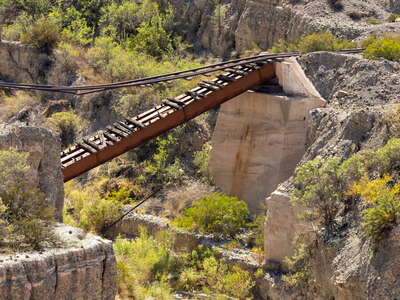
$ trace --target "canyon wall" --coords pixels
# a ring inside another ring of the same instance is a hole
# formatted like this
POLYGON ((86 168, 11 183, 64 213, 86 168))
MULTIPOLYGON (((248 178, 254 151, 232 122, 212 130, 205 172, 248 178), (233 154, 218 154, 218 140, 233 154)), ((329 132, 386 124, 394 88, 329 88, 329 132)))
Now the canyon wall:
POLYGON ((178 0, 171 1, 157 0, 164 6, 171 4, 176 12, 176 30, 187 40, 195 45, 195 51, 200 52, 204 49, 220 56, 228 56, 237 52, 244 53, 248 50, 265 50, 281 39, 290 42, 294 42, 303 36, 314 32, 327 31, 348 39, 360 39, 372 33, 395 32, 400 30, 400 23, 390 23, 386 20, 391 12, 398 12, 400 8, 398 0, 345 1, 343 10, 334 10, 326 0, 305 0, 301 1, 283 0, 227 0, 223 1, 203 0, 192 0, 188 1, 178 0), (348 14, 355 11, 364 13, 367 17, 360 20, 351 19, 348 14), (382 23, 373 25, 368 22, 368 18, 375 18, 382 23))
MULTIPOLYGON (((267 220, 265 226, 265 247, 268 267, 275 266, 275 269, 269 269, 262 283, 265 299, 279 300, 284 299, 331 299, 348 300, 377 299, 394 299, 400 294, 399 244, 399 226, 394 225, 393 229, 379 246, 374 254, 369 240, 363 237, 360 215, 364 207, 362 202, 355 202, 345 209, 335 221, 339 224, 340 230, 335 236, 326 240, 316 239, 312 246, 312 255, 310 260, 312 284, 296 289, 289 288, 281 279, 281 274, 275 270, 286 256, 290 256, 294 251, 293 237, 302 233, 317 233, 319 229, 313 228, 311 224, 299 221, 298 216, 302 211, 301 207, 292 206, 290 202, 293 185, 291 177, 279 186, 266 200, 267 210, 267 220)), ((388 112, 393 111, 399 101, 400 89, 400 67, 397 63, 386 61, 370 61, 355 55, 342 55, 325 52, 306 54, 298 60, 309 79, 328 102, 326 107, 311 110, 307 126, 307 149, 299 164, 318 157, 325 159, 332 157, 348 158, 357 151, 367 149, 375 149, 384 145, 393 135, 388 127, 387 118, 388 112)))

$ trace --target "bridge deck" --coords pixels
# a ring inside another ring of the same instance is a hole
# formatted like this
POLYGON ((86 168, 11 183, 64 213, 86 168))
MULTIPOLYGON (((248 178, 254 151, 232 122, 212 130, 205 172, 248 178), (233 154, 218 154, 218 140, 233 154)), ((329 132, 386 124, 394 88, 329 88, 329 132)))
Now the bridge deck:
POLYGON ((238 66, 226 69, 224 74, 211 81, 203 81, 195 88, 173 99, 166 99, 159 105, 135 117, 122 120, 115 123, 87 138, 83 139, 71 147, 61 152, 61 161, 64 178, 64 182, 68 181, 106 162, 167 131, 178 126, 258 85, 275 76, 274 64, 279 58, 238 66))

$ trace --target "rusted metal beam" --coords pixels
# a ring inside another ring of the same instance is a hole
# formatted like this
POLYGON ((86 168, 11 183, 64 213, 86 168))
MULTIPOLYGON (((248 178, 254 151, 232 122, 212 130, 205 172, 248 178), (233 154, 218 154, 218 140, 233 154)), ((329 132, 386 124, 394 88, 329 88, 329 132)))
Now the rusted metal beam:
MULTIPOLYGON (((153 122, 149 121, 150 124, 138 131, 134 132, 130 135, 126 135, 111 126, 107 127, 108 130, 121 136, 120 141, 113 137, 113 145, 108 146, 94 153, 87 153, 81 156, 72 163, 67 165, 63 168, 64 182, 68 181, 108 161, 163 133, 184 123, 213 108, 229 100, 275 76, 275 71, 274 64, 265 64, 243 77, 230 82, 222 88, 217 91, 207 94, 204 98, 190 102, 179 110, 173 112, 160 119, 153 122)), ((183 99, 185 96, 180 95, 177 99, 183 99)), ((109 134, 104 133, 105 137, 109 134)))

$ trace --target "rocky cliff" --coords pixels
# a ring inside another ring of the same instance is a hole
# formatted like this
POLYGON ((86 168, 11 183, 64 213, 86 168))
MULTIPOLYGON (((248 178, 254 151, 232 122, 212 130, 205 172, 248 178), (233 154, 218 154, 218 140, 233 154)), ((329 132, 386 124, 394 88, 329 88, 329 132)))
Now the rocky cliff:
MULTIPOLYGON (((303 0, 299 1, 287 0, 228 0, 224 1, 196 0, 187 1, 175 0, 171 2, 176 11, 176 20, 179 25, 178 30, 184 35, 186 39, 191 41, 199 48, 205 49, 219 56, 229 55, 232 51, 243 52, 250 49, 267 49, 280 39, 293 42, 300 38, 304 34, 321 31, 328 31, 349 39, 356 39, 372 33, 393 32, 400 30, 400 23, 388 23, 387 19, 390 13, 400 11, 400 5, 398 0, 388 0, 384 1, 374 0, 363 1, 357 0, 344 2, 344 8, 340 10, 333 9, 326 0, 303 0), (358 12, 362 18, 356 19, 349 17, 353 12, 358 12), (370 19, 376 19, 379 24, 371 24, 370 19)), ((167 4, 165 0, 158 1, 167 4)))
MULTIPOLYGON (((325 158, 336 156, 346 159, 352 154, 363 149, 373 149, 383 146, 391 136, 386 120, 388 111, 393 108, 391 104, 399 101, 399 85, 395 84, 399 79, 399 65, 385 61, 379 62, 369 61, 356 56, 341 55, 323 52, 306 55, 298 60, 320 93, 326 97, 329 106, 311 111, 308 131, 307 150, 301 161, 301 164, 318 156, 325 158)), ((399 286, 400 271, 398 262, 400 258, 398 250, 400 245, 398 225, 380 247, 375 255, 371 255, 370 243, 362 237, 360 222, 361 204, 356 204, 341 216, 341 224, 345 224, 340 233, 334 240, 317 242, 314 246, 315 253, 311 262, 315 284, 308 287, 308 292, 284 289, 282 283, 275 273, 268 274, 265 279, 265 297, 273 299, 395 299, 400 293, 399 286)), ((267 240, 276 240, 275 244, 266 242, 267 258, 281 262, 284 256, 272 257, 267 253, 281 253, 283 248, 286 256, 293 250, 292 241, 288 237, 309 231, 309 227, 297 226, 298 222, 296 209, 289 203, 293 180, 289 179, 278 187, 266 201, 268 216, 265 229, 267 240), (275 224, 285 224, 278 228, 275 224)))
POLYGON ((89 234, 85 234, 81 230, 64 225, 57 225, 55 229, 56 235, 66 247, 57 249, 48 249, 42 252, 21 253, 16 255, 0 255, 0 300, 55 300, 71 299, 100 300, 111 300, 115 298, 116 292, 116 265, 111 242, 89 234))

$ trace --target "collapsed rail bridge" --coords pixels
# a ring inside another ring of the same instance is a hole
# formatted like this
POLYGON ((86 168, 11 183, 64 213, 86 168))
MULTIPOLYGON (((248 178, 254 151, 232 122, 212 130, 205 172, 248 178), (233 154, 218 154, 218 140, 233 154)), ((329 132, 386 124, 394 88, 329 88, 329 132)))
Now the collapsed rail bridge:
MULTIPOLYGON (((99 92, 106 90, 137 86, 142 87, 163 82, 169 82, 179 79, 189 79, 195 76, 207 76, 211 73, 220 72, 225 73, 217 75, 215 79, 200 82, 197 87, 175 98, 164 99, 160 104, 134 117, 125 118, 112 124, 90 136, 82 139, 72 146, 61 152, 61 163, 65 183, 66 182, 114 158, 159 135, 188 121, 209 110, 275 77, 275 68, 274 64, 287 58, 299 56, 299 53, 284 53, 282 54, 265 54, 241 59, 237 59, 179 72, 139 79, 108 84, 81 86, 59 86, 28 84, 21 84, 0 82, 0 88, 16 89, 68 93, 78 95, 82 95, 99 92)), ((341 50, 344 53, 359 53, 363 49, 341 50)))

